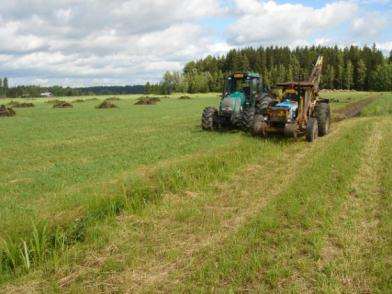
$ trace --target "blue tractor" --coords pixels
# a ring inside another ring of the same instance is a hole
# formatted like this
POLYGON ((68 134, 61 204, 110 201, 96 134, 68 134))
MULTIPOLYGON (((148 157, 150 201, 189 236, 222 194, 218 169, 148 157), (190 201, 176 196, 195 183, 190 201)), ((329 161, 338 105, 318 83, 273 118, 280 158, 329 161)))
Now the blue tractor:
POLYGON ((323 136, 328 134, 330 125, 330 107, 328 99, 321 99, 319 96, 319 86, 323 62, 323 58, 320 56, 317 61, 311 74, 307 81, 280 83, 276 85, 283 91, 283 96, 281 100, 269 100, 265 109, 254 117, 252 132, 255 135, 267 136, 268 133, 275 132, 283 133, 285 136, 297 138, 298 134, 306 134, 307 141, 312 142, 319 136, 323 136))
POLYGON ((216 130, 224 128, 236 128, 244 130, 249 130, 253 125, 256 103, 260 99, 262 91, 261 79, 259 74, 251 72, 235 72, 227 77, 225 81, 225 85, 218 109, 214 107, 208 107, 203 110, 201 121, 201 125, 204 130, 216 130))

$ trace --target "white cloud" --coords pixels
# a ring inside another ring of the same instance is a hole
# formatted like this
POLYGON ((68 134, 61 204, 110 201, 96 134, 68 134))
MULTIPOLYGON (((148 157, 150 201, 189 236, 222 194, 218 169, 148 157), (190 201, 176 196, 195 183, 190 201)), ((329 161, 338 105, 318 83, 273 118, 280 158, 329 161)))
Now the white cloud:
POLYGON ((351 29, 353 33, 356 37, 367 38, 365 39, 373 38, 377 37, 383 30, 387 24, 387 19, 378 13, 366 13, 365 15, 355 18, 352 22, 351 29))
POLYGON ((98 80, 123 84, 151 80, 158 80, 165 70, 180 70, 186 61, 221 50, 213 46, 214 40, 198 21, 203 18, 219 15, 221 11, 218 0, 179 0, 167 1, 161 0, 103 1, 61 0, 63 1, 25 0, 18 1, 1 0, 0 8, 0 76, 11 76, 16 81, 39 81, 47 83, 61 81, 77 83, 77 79, 88 84, 98 80))
POLYGON ((388 53, 392 51, 392 41, 388 41, 386 42, 377 42, 376 44, 377 48, 378 48, 383 51, 385 52, 383 53, 388 53))
POLYGON ((343 22, 352 18, 358 10, 357 5, 351 2, 340 1, 327 4, 324 7, 317 9, 299 4, 279 4, 274 1, 262 2, 255 0, 235 0, 238 11, 240 15, 237 21, 229 27, 230 40, 233 44, 238 45, 261 43, 287 44, 296 40, 305 39, 322 30, 334 28, 343 22))
POLYGON ((385 32, 390 24, 387 20, 388 13, 363 12, 361 6, 353 0, 332 2, 319 8, 314 8, 304 4, 290 3, 281 4, 275 1, 247 0, 60 0, 53 1, 40 0, 0 0, 0 76, 9 76, 14 83, 34 83, 74 85, 103 84, 125 84, 159 80, 165 70, 181 70, 185 62, 197 59, 210 54, 223 54, 235 47, 257 45, 285 45, 296 46, 316 44, 323 45, 365 43, 371 44, 379 39, 384 41, 376 43, 385 51, 392 47, 385 32), (379 38, 380 32, 384 32, 383 36, 379 38))

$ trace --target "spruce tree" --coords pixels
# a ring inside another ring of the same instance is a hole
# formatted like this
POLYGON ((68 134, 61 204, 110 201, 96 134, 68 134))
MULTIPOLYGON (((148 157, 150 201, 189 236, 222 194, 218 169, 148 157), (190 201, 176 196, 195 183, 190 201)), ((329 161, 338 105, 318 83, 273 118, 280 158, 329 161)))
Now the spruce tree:
POLYGON ((353 67, 351 61, 348 61, 345 68, 344 77, 344 88, 350 90, 352 86, 353 82, 353 67))
POLYGON ((356 69, 356 88, 359 90, 364 90, 366 78, 366 66, 363 60, 361 58, 358 62, 356 69))

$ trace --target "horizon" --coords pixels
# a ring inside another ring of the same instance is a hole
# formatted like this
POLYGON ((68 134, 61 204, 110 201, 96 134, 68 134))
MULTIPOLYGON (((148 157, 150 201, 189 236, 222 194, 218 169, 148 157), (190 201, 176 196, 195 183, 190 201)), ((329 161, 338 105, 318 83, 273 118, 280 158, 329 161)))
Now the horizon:
POLYGON ((9 78, 10 86, 27 85, 56 86, 79 88, 83 87, 140 85, 159 82, 166 71, 181 71, 187 62, 211 55, 218 56, 226 54, 229 50, 250 47, 287 46, 291 48, 309 46, 331 46, 348 47, 352 45, 361 47, 374 44, 386 55, 392 50, 392 34, 390 17, 392 10, 392 1, 375 0, 357 1, 303 1, 211 0, 163 1, 150 0, 148 5, 143 1, 125 1, 119 0, 108 3, 97 1, 59 1, 47 4, 34 0, 15 1, 5 0, 0 5, 0 76, 9 78))

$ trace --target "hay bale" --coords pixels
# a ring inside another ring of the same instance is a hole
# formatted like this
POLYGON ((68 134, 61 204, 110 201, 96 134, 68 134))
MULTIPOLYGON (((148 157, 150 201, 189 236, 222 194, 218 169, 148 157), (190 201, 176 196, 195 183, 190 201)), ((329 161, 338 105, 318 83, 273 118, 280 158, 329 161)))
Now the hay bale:
POLYGON ((11 107, 12 107, 16 105, 20 103, 17 101, 11 100, 7 105, 11 107))
POLYGON ((183 95, 185 96, 181 96, 177 99, 184 100, 189 100, 192 98, 189 96, 183 95))
POLYGON ((149 97, 145 96, 147 97, 142 97, 138 98, 135 104, 136 105, 154 105, 161 101, 158 97, 149 97))
POLYGON ((32 103, 26 102, 22 102, 12 101, 7 105, 9 105, 14 108, 24 108, 33 107, 36 106, 32 103))
POLYGON ((111 98, 107 98, 106 101, 117 101, 122 100, 120 98, 116 97, 109 97, 111 98))
POLYGON ((104 100, 102 103, 95 107, 98 109, 102 109, 117 108, 117 107, 114 103, 110 102, 112 101, 104 100))
POLYGON ((73 108, 73 105, 68 102, 64 101, 60 101, 58 102, 52 106, 54 107, 52 108, 73 108))
POLYGON ((15 111, 11 108, 8 108, 4 105, 0 105, 0 117, 9 117, 14 116, 16 115, 15 111))

